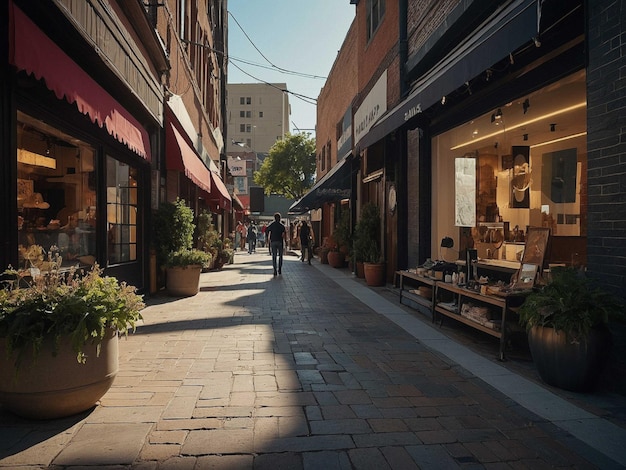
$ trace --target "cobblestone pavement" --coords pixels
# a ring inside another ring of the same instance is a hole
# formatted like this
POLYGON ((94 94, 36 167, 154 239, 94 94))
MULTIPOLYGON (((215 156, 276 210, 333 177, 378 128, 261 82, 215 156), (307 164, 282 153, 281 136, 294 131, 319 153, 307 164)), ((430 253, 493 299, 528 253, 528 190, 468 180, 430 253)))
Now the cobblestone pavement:
POLYGON ((103 468, 108 469, 330 469, 567 468, 622 468, 626 464, 624 428, 549 391, 456 342, 397 302, 386 289, 371 289, 345 271, 318 264, 307 265, 294 256, 286 256, 281 276, 272 276, 271 258, 264 252, 252 254, 237 252, 234 265, 202 275, 200 294, 189 298, 153 297, 143 313, 144 319, 134 335, 120 341, 120 369, 114 384, 98 406, 84 414, 60 420, 27 421, 0 410, 0 467, 23 469, 103 468))

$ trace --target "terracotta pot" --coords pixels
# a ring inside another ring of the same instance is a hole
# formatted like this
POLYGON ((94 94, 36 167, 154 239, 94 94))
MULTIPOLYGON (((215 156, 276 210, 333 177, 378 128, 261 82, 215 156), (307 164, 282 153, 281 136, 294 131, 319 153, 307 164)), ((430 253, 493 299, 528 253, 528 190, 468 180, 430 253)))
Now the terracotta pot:
POLYGON ((328 258, 328 264, 336 268, 341 268, 345 267, 345 254, 339 251, 330 251, 327 256, 328 258))
POLYGON ((365 277, 364 270, 364 263, 362 262, 356 262, 356 274, 358 278, 363 278, 365 277))
POLYGON ((52 356, 52 341, 44 342, 39 353, 34 360, 31 351, 26 352, 16 373, 14 357, 7 357, 5 340, 0 338, 0 402, 4 408, 20 416, 31 419, 54 419, 79 413, 92 408, 110 388, 119 369, 118 348, 118 338, 117 331, 111 329, 111 333, 102 341, 99 356, 95 345, 87 345, 84 350, 87 357, 86 364, 79 363, 68 339, 60 345, 58 355, 52 356))
POLYGON ((366 282, 367 286, 384 286, 386 282, 385 275, 385 263, 364 263, 364 275, 366 282))
POLYGON ((202 269, 202 265, 191 265, 193 266, 181 267, 173 267, 167 268, 167 279, 166 283, 167 291, 170 296, 195 296, 199 291, 199 286, 200 276, 202 269))
POLYGON ((566 390, 577 391, 588 391, 593 389, 608 359, 611 345, 611 334, 607 327, 603 325, 601 327, 593 328, 587 338, 575 343, 567 339, 565 333, 549 327, 534 326, 528 333, 529 346, 535 364, 542 380, 549 384, 566 390))

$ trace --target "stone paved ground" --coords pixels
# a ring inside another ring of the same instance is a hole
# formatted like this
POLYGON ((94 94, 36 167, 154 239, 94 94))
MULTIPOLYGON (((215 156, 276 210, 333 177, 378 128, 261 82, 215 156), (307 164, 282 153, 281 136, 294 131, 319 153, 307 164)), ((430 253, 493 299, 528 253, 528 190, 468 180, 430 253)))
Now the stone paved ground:
POLYGON ((264 253, 253 254, 237 253, 235 263, 222 271, 203 274, 200 294, 189 298, 154 297, 144 312, 144 322, 133 335, 120 342, 120 373, 99 406, 87 413, 66 419, 40 422, 23 420, 0 410, 0 468, 37 469, 91 468, 128 469, 323 469, 572 468, 619 468, 616 464, 545 419, 539 418, 442 355, 429 350, 412 336, 364 304, 313 266, 305 265, 292 256, 286 258, 282 276, 272 277, 271 258, 264 253))

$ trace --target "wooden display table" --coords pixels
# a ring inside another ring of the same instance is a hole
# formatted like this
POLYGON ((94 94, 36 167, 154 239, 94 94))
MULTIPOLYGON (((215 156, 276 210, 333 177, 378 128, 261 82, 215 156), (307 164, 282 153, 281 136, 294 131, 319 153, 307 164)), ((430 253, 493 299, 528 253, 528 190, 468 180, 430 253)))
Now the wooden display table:
POLYGON ((400 299, 400 303, 403 304, 403 297, 417 304, 424 306, 430 311, 433 323, 434 321, 434 303, 437 280, 425 276, 419 275, 413 270, 403 270, 398 272, 399 277, 400 299), (432 290, 429 298, 415 292, 415 287, 426 287, 432 290))
POLYGON ((437 281, 435 286, 433 315, 439 314, 442 322, 444 317, 448 317, 495 337, 500 339, 498 360, 505 361, 505 350, 507 330, 506 325, 507 313, 512 311, 511 306, 512 301, 519 303, 526 293, 522 292, 509 293, 501 296, 483 294, 454 284, 437 281), (486 307, 496 314, 494 320, 481 321, 467 316, 462 315, 463 305, 471 305, 480 309, 486 307), (447 295, 449 299, 443 299, 447 295))

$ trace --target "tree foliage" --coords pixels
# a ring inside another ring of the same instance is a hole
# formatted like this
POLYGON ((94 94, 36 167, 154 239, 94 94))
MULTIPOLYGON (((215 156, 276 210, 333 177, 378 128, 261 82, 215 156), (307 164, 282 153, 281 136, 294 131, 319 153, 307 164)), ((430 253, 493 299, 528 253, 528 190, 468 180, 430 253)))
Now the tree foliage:
POLYGON ((316 166, 316 150, 315 141, 307 132, 298 134, 286 134, 285 138, 276 142, 271 148, 260 169, 254 175, 254 180, 257 185, 264 187, 266 194, 281 194, 290 199, 299 199, 312 187, 316 166))

